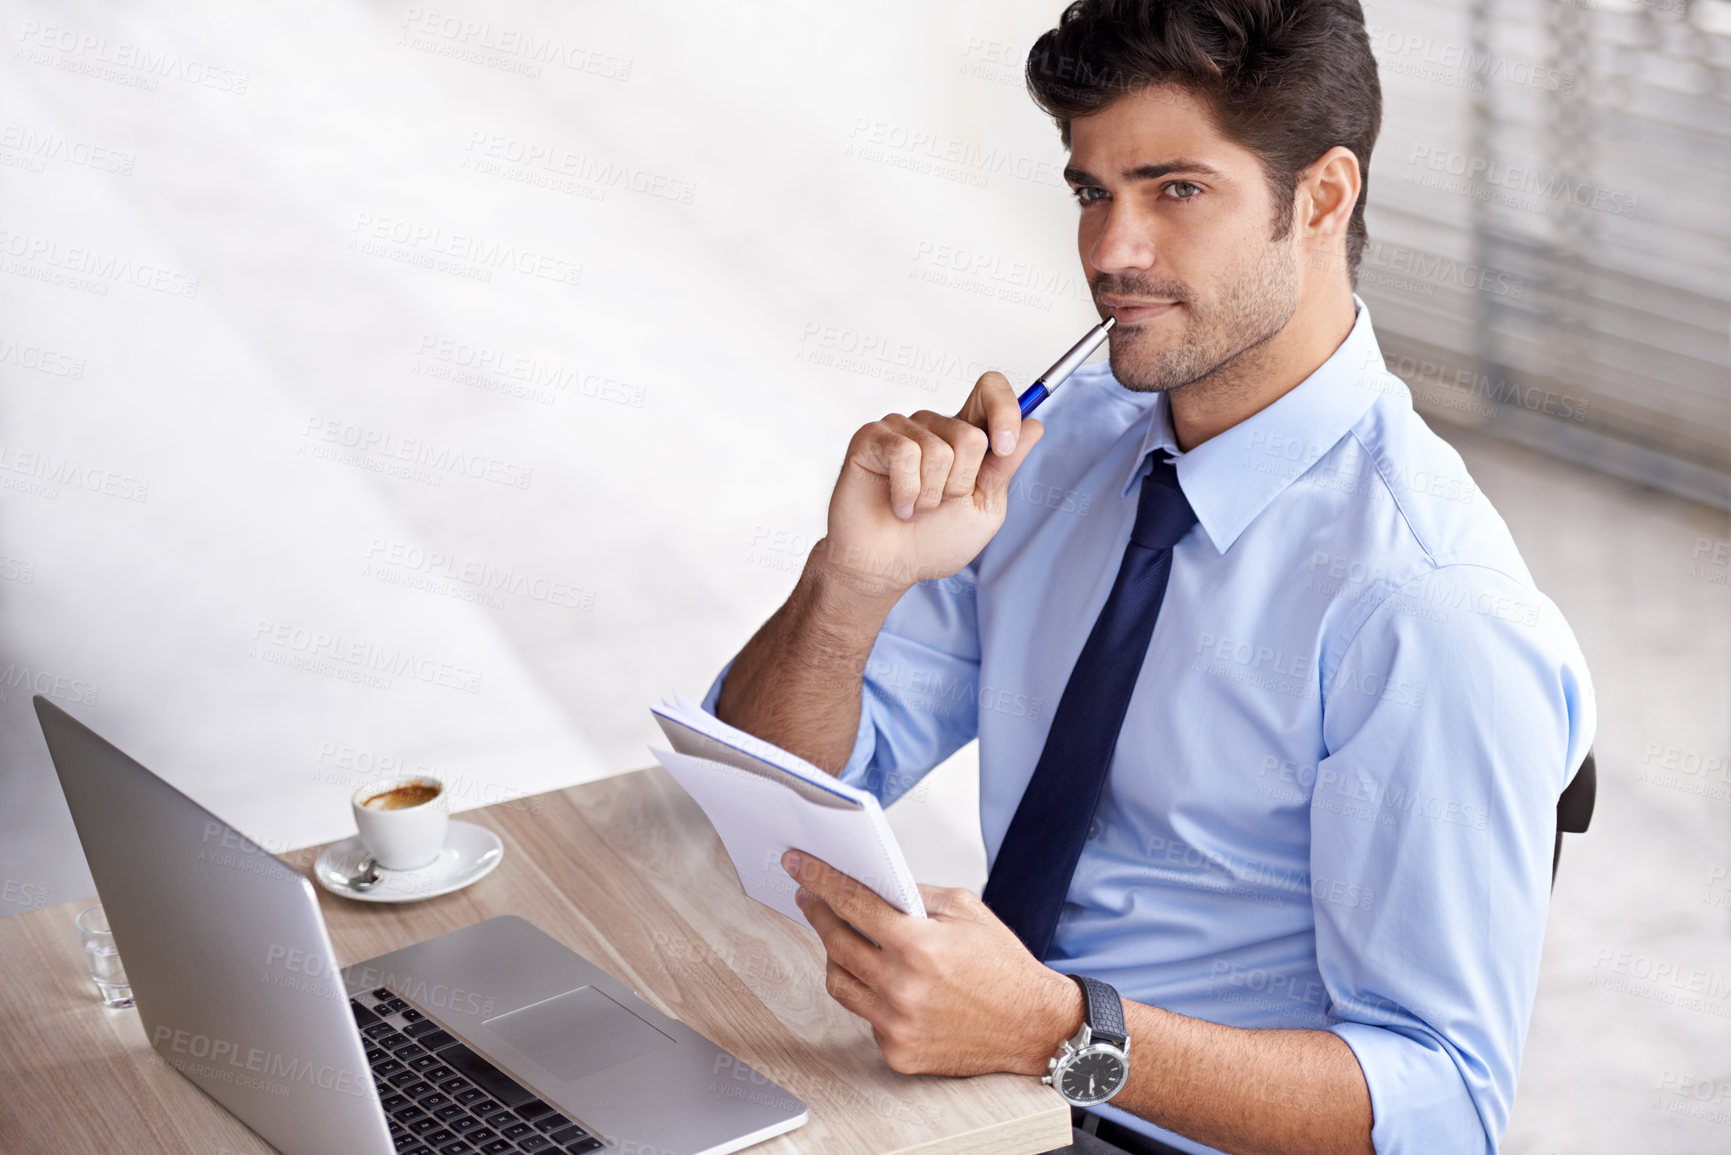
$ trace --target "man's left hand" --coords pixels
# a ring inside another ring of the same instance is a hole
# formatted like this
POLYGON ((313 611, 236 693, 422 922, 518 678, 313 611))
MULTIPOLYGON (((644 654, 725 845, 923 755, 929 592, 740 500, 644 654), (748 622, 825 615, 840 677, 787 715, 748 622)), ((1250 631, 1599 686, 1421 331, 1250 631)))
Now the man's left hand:
POLYGON ((860 882, 801 852, 789 851, 781 862, 801 887, 795 899, 823 943, 827 955, 826 988, 843 1007, 867 1020, 889 1067, 899 1072, 961 1076, 1003 1071, 1042 1076, 1062 1040, 1075 1033, 1083 1019, 1081 991, 1075 983, 1040 963, 974 893, 960 888, 919 887, 929 917, 923 920, 901 913, 860 882))

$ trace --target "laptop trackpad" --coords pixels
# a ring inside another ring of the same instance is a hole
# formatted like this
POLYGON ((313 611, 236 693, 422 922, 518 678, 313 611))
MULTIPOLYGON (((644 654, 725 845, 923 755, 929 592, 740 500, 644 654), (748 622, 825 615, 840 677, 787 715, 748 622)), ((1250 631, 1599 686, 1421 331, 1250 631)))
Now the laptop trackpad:
POLYGON ((496 1036, 553 1075, 573 1082, 675 1041, 596 989, 587 985, 490 1019, 483 1024, 496 1036))

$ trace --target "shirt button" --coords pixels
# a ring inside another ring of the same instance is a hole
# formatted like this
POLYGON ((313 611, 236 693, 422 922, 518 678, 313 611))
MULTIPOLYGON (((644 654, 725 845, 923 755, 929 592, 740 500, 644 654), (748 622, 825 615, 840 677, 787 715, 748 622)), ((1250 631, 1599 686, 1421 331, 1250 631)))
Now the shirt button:
POLYGON ((1091 822, 1086 838, 1087 841, 1093 841, 1099 836, 1101 829, 1101 825, 1099 820, 1095 817, 1091 822))

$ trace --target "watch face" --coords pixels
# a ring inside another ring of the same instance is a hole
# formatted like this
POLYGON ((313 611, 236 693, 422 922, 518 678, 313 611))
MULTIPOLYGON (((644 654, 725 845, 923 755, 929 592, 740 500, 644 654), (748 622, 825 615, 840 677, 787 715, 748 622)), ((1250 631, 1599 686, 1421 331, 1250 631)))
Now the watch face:
POLYGON ((1119 1090, 1127 1078, 1127 1068, 1123 1056, 1114 1049, 1090 1046, 1079 1053, 1058 1072, 1057 1088, 1065 1099, 1073 1103, 1086 1105, 1105 1101, 1119 1090))

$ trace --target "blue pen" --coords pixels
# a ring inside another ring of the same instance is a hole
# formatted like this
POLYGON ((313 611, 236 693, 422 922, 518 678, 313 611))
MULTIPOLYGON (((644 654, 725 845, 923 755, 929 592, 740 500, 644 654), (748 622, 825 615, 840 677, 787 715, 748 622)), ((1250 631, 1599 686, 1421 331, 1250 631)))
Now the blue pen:
POLYGON ((1116 319, 1109 317, 1092 329, 1072 348, 1018 397, 1021 416, 1025 418, 1049 396, 1065 380, 1091 356, 1106 339, 1116 319))

